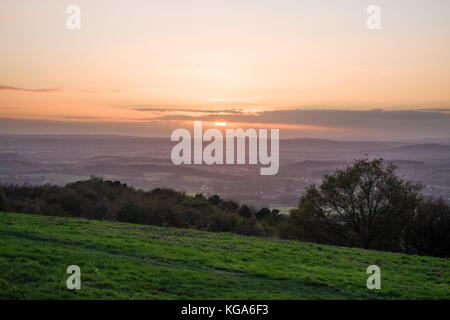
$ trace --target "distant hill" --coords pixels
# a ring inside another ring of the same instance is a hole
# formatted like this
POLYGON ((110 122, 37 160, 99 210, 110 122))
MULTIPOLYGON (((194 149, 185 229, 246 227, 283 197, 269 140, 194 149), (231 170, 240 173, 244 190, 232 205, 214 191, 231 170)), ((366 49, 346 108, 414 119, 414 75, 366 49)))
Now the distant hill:
POLYGON ((9 153, 0 153, 0 161, 26 161, 27 159, 27 158, 20 154, 16 153, 12 153, 8 152, 9 153))
POLYGON ((32 172, 39 169, 40 168, 39 164, 32 163, 28 161, 20 160, 6 160, 0 159, 0 173, 8 174, 18 172, 32 172))
POLYGON ((295 138, 297 139, 288 139, 280 141, 280 149, 289 149, 294 148, 298 149, 315 150, 364 150, 368 151, 383 150, 387 149, 394 148, 404 145, 404 143, 398 142, 360 141, 343 141, 322 139, 295 138))
POLYGON ((297 168, 308 168, 312 169, 326 167, 330 167, 341 166, 346 164, 346 162, 340 161, 322 161, 310 160, 306 160, 300 162, 284 166, 286 167, 284 168, 290 168, 288 169, 297 168))
POLYGON ((415 144, 413 145, 409 145, 400 147, 393 149, 391 150, 395 152, 414 153, 450 153, 450 145, 432 144, 415 144))

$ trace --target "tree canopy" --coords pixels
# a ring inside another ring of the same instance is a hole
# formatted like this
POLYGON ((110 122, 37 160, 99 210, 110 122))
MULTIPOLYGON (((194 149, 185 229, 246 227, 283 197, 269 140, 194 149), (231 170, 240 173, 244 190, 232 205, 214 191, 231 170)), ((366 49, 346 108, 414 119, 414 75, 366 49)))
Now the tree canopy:
MULTIPOLYGON (((364 158, 343 169, 338 169, 334 173, 325 175, 321 184, 309 186, 301 197, 297 208, 291 212, 289 222, 285 234, 290 237, 311 241, 372 249, 408 252, 424 252, 412 244, 411 225, 416 226, 422 219, 431 219, 433 217, 421 218, 417 215, 424 216, 424 198, 420 192, 423 186, 409 181, 404 181, 395 174, 396 168, 392 163, 377 159, 371 160, 364 158), (407 231, 409 227, 409 238, 407 231)), ((441 215, 440 219, 448 221, 449 216, 441 215)), ((448 206, 442 201, 440 206, 448 206)))

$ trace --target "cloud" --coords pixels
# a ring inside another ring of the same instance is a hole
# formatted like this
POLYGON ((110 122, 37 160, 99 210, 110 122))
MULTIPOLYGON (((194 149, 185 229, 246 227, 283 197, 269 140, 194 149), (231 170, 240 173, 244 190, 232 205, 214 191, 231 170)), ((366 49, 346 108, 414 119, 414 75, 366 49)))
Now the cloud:
POLYGON ((63 90, 60 88, 40 89, 33 89, 17 87, 0 85, 0 91, 18 91, 22 92, 41 93, 53 93, 60 92, 63 90))
MULTIPOLYGON (((406 110, 388 111, 379 109, 369 110, 351 110, 319 109, 296 109, 292 110, 287 110, 265 111, 255 114, 220 115, 220 121, 243 123, 268 124, 268 126, 285 125, 310 126, 336 129, 347 135, 358 135, 368 137, 388 139, 416 137, 450 137, 450 114, 442 111, 433 110, 406 110)), ((210 121, 217 121, 217 116, 212 114, 202 116, 180 115, 164 115, 151 120, 180 121, 191 121, 195 120, 210 121)))
POLYGON ((131 110, 142 112, 170 112, 172 113, 177 112, 192 113, 213 114, 223 114, 236 115, 243 114, 243 112, 239 110, 233 109, 218 110, 198 109, 188 109, 186 108, 182 109, 178 108, 174 109, 162 108, 146 107, 143 107, 139 108, 134 108, 131 110))
POLYGON ((125 91, 121 90, 111 90, 107 91, 95 90, 77 90, 75 91, 79 93, 96 94, 114 93, 121 93, 125 91))
MULTIPOLYGON (((19 87, 0 85, 0 91, 19 91, 23 92, 40 93, 54 93, 63 91, 63 88, 52 88, 38 89, 34 89, 19 87)), ((78 93, 93 94, 100 94, 121 93, 125 91, 121 90, 104 90, 106 91, 99 90, 77 89, 65 88, 73 91, 78 93)))
MULTIPOLYGON (((238 124, 244 127, 253 127, 280 128, 281 137, 290 137, 319 138, 339 140, 406 141, 425 139, 450 139, 450 114, 442 111, 430 110, 383 110, 379 109, 369 110, 302 109, 284 110, 264 111, 252 114, 242 112, 233 114, 201 113, 189 114, 168 114, 162 113, 158 116, 145 119, 123 119, 119 122, 109 123, 102 118, 94 119, 90 117, 76 116, 66 116, 65 121, 5 119, 0 119, 0 133, 63 133, 89 133, 161 136, 169 136, 173 129, 181 127, 192 128, 188 123, 198 119, 207 122, 219 121, 238 124), (69 121, 70 119, 79 121, 69 121)), ((150 108, 154 110, 166 111, 166 108, 150 108)), ((180 108, 179 110, 193 110, 188 108, 180 108)))
POLYGON ((66 119, 77 120, 94 120, 99 119, 98 117, 90 116, 64 116, 66 117, 62 117, 66 119))
POLYGON ((14 107, 0 106, 0 109, 9 110, 19 110, 19 109, 18 107, 14 107))
MULTIPOLYGON (((413 121, 422 121, 439 120, 450 121, 450 115, 443 112, 447 109, 443 108, 438 110, 434 109, 428 110, 408 110, 388 111, 380 109, 363 110, 325 109, 299 109, 267 111, 256 113, 243 113, 231 114, 224 116, 224 120, 239 122, 272 123, 295 124, 304 124, 334 126, 365 126, 371 124, 379 124, 383 122, 409 123, 413 121)), ((192 119, 205 120, 210 120, 214 119, 214 115, 207 115, 198 117, 190 115, 167 115, 157 118, 161 120, 188 120, 192 119)))
MULTIPOLYGON (((174 127, 171 127, 164 123, 152 123, 150 126, 148 123, 126 122, 114 122, 79 120, 81 121, 57 120, 31 119, 4 118, 0 118, 0 135, 25 134, 41 135, 54 134, 68 134, 85 135, 83 134, 106 135, 141 136, 164 137, 169 137, 174 127)), ((167 142, 170 143, 170 139, 166 139, 167 142)))
POLYGON ((432 107, 434 108, 428 108, 418 109, 418 111, 426 111, 443 112, 450 112, 450 108, 436 108, 432 107))

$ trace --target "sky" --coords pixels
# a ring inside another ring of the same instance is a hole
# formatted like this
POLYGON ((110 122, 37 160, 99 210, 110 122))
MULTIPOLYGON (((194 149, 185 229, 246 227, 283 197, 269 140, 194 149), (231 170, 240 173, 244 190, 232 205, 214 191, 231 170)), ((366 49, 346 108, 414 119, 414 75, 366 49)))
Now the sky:
POLYGON ((446 0, 339 0, 292 1, 288 0, 163 0, 94 0, 53 1, 3 0, 0 5, 0 134, 33 133, 69 134, 74 133, 167 136, 174 128, 192 126, 193 119, 207 122, 226 121, 228 126, 279 128, 282 136, 351 139, 390 140, 412 138, 450 138, 450 2, 446 0), (381 7, 381 30, 369 30, 366 25, 368 17, 366 10, 372 3, 381 7), (81 8, 81 30, 69 30, 66 25, 69 14, 65 11, 73 3, 81 8))

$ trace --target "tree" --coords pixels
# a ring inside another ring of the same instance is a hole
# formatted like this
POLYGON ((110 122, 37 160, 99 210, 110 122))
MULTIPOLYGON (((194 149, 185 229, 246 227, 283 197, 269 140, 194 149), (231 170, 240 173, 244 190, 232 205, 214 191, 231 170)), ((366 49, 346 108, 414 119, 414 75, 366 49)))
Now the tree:
POLYGON ((215 194, 208 198, 208 201, 212 204, 216 206, 218 206, 224 201, 216 194, 215 194))
POLYGON ((290 218, 295 237, 314 241, 382 250, 405 251, 404 226, 414 213, 420 198, 419 193, 421 186, 402 180, 395 175, 396 167, 391 163, 387 163, 380 159, 371 160, 364 158, 354 162, 354 164, 344 169, 338 169, 333 174, 325 175, 320 186, 311 185, 300 198, 298 210, 292 211, 290 218))
POLYGON ((406 228, 406 235, 407 251, 411 253, 445 257, 450 256, 450 207, 444 200, 428 197, 421 200, 416 213, 412 218, 406 228))
POLYGON ((0 211, 6 211, 6 196, 3 190, 0 185, 0 211))
POLYGON ((271 210, 268 208, 263 208, 261 209, 255 214, 258 219, 263 219, 268 218, 271 214, 271 210))
POLYGON ((248 218, 250 218, 252 215, 251 209, 246 205, 242 205, 239 210, 238 213, 241 217, 248 218))
POLYGON ((225 200, 220 204, 220 208, 228 212, 237 212, 239 208, 240 207, 238 203, 232 200, 225 200))

